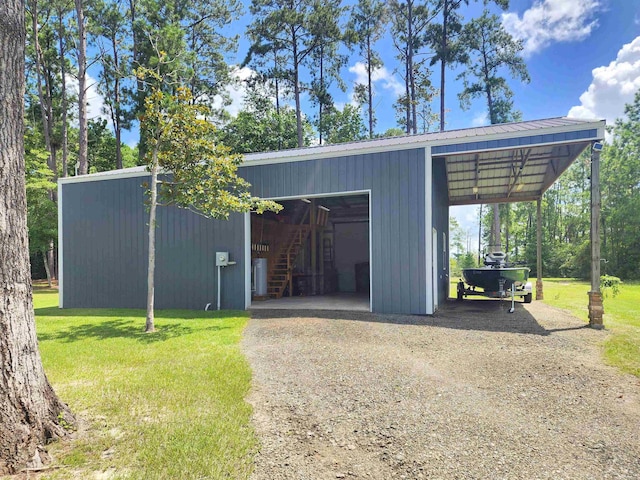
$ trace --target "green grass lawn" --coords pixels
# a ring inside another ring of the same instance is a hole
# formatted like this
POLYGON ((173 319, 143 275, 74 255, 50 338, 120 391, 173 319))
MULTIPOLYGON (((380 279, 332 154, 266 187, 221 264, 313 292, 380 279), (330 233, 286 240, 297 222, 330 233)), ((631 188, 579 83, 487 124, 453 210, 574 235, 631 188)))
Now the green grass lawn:
POLYGON ((156 334, 144 334, 145 312, 140 310, 89 309, 63 310, 57 309, 57 290, 42 289, 35 292, 34 297, 39 344, 46 372, 57 393, 82 420, 77 440, 52 445, 56 468, 46 478, 93 478, 98 471, 110 473, 105 478, 153 479, 189 479, 248 478, 252 468, 252 455, 258 445, 250 423, 251 408, 244 400, 250 386, 251 370, 238 345, 249 315, 245 312, 156 311, 156 334))
MULTIPOLYGON (((603 345, 603 354, 606 362, 619 368, 623 371, 640 377, 640 283, 622 283, 619 294, 614 298, 610 292, 605 292, 604 306, 605 310, 604 321, 605 326, 611 333, 603 345)), ((544 303, 566 310, 588 323, 588 293, 591 283, 573 279, 547 278, 542 281, 544 285, 544 303)), ((457 277, 451 283, 450 297, 455 298, 457 277)), ((473 297, 479 299, 484 297, 473 297)))
MULTIPOLYGON (((605 327, 613 333, 604 343, 604 356, 608 364, 616 366, 622 370, 640 377, 640 283, 623 283, 617 296, 613 297, 611 293, 605 291, 604 307, 605 311, 604 320, 605 327)), ((588 321, 588 301, 587 292, 591 289, 588 282, 570 279, 544 279, 544 302, 551 305, 570 311, 579 318, 588 321)))

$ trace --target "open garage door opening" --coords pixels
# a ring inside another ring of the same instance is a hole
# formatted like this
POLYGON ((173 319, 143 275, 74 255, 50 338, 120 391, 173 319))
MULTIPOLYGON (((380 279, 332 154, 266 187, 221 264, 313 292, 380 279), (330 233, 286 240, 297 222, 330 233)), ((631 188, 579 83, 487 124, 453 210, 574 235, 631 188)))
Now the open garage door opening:
POLYGON ((251 214, 251 308, 315 309, 371 311, 370 246, 370 193, 357 193, 345 195, 324 196, 277 200, 284 208, 280 213, 251 214))

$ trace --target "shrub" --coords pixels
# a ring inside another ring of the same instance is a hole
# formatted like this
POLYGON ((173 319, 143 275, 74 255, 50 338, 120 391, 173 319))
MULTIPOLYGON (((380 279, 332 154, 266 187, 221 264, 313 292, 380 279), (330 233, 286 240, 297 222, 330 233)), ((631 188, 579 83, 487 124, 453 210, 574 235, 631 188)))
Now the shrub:
POLYGON ((619 292, 620 286, 623 283, 620 278, 613 276, 608 275, 604 275, 600 277, 601 289, 605 298, 606 298, 609 290, 611 291, 613 299, 617 296, 619 292))

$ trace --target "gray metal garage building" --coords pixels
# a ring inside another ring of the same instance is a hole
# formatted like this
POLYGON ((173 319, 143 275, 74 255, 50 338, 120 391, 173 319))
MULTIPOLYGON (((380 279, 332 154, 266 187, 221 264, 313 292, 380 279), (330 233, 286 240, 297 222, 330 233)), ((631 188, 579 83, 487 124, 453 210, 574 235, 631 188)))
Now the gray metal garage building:
MULTIPOLYGON (((224 269, 221 282, 222 308, 248 309, 252 301, 252 257, 269 256, 271 294, 279 296, 360 290, 365 281, 370 311, 385 313, 432 314, 448 295, 448 208, 453 205, 539 200, 544 192, 585 148, 604 137, 604 122, 558 118, 301 149, 247 155, 239 173, 251 183, 253 194, 284 203, 284 213, 259 218, 253 214, 233 214, 228 221, 209 220, 186 210, 169 207, 159 208, 156 262, 156 308, 200 309, 215 301, 218 286, 214 252, 226 251, 236 264, 224 269), (286 270, 277 271, 278 255, 287 259, 286 270)), ((135 168, 59 179, 59 248, 60 306, 64 308, 93 307, 145 308, 146 295, 147 217, 142 184, 149 175, 143 166, 135 168)))

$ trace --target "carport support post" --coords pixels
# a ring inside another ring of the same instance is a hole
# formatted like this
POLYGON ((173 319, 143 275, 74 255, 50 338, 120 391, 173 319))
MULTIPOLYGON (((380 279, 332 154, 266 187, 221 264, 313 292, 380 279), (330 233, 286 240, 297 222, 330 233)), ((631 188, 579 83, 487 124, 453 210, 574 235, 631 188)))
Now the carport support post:
POLYGON ((311 259, 312 281, 312 295, 316 295, 317 291, 317 251, 316 222, 317 224, 316 215, 316 203, 314 199, 311 199, 310 209, 310 213, 309 220, 310 218, 311 241, 311 259))
POLYGON ((544 296, 543 291, 542 268, 542 226, 541 203, 541 198, 537 198, 537 266, 536 295, 536 300, 543 300, 544 296))
POLYGON ((600 182, 600 151, 592 148, 591 157, 591 255, 591 291, 588 292, 589 300, 589 323, 590 327, 598 329, 604 328, 603 321, 604 308, 600 288, 600 211, 601 205, 600 182))

